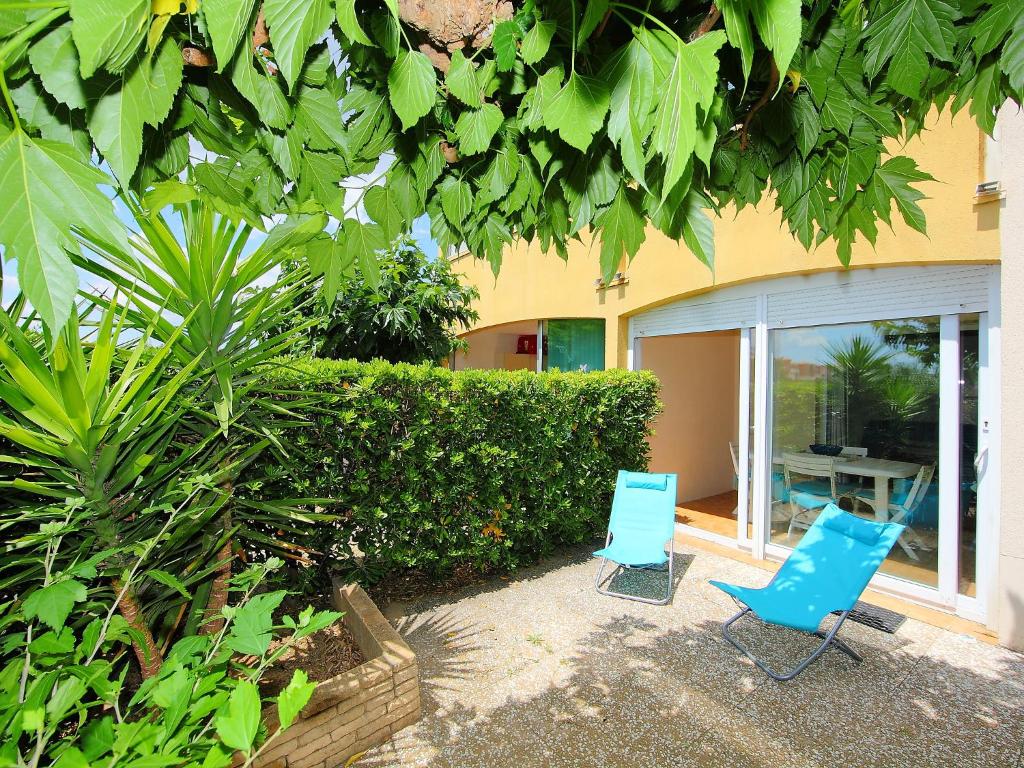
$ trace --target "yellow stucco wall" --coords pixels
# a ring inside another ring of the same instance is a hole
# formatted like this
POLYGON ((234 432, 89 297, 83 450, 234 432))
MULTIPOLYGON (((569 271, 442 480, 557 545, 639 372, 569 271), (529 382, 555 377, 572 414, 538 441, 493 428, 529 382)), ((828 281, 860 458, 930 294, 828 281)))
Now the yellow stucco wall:
MULTIPOLYGON (((567 263, 553 253, 543 254, 537 244, 520 243, 506 251, 500 274, 496 281, 487 263, 466 254, 453 260, 454 268, 482 294, 475 305, 481 317, 473 330, 515 321, 543 318, 590 317, 606 319, 606 366, 625 365, 626 318, 640 311, 690 295, 741 282, 792 274, 841 269, 832 243, 826 243, 809 254, 787 231, 770 199, 756 209, 748 208, 738 214, 728 209, 715 221, 716 265, 714 275, 685 248, 650 228, 644 245, 625 270, 628 284, 603 290, 594 290, 600 271, 596 252, 591 252, 590 242, 573 243, 567 263)), ((905 151, 938 180, 920 187, 930 197, 921 203, 928 219, 928 237, 908 228, 894 211, 894 231, 880 223, 877 247, 859 241, 855 246, 851 268, 937 263, 992 262, 999 260, 998 202, 976 203, 974 186, 981 180, 984 142, 974 122, 965 114, 951 121, 948 114, 933 117, 923 137, 910 142, 905 151)))

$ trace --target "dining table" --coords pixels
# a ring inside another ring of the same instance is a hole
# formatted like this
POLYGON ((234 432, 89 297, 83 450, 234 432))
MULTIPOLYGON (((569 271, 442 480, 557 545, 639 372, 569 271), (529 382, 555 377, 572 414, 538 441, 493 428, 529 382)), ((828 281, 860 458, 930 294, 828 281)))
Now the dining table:
MULTIPOLYGON (((915 477, 921 468, 921 464, 871 457, 837 456, 833 466, 835 473, 874 479, 875 502, 874 509, 876 519, 883 522, 889 519, 890 484, 892 480, 915 477)), ((782 457, 773 457, 773 464, 784 465, 782 457)), ((800 453, 815 455, 805 451, 800 453)))

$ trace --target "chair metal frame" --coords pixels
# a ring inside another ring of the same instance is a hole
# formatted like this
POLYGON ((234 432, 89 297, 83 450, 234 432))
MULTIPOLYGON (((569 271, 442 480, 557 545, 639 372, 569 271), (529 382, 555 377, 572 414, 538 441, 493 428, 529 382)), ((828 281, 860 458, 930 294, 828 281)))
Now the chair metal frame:
POLYGON ((831 504, 825 507, 812 525, 813 537, 805 536, 765 587, 750 588, 713 580, 709 583, 730 595, 742 609, 723 624, 722 631, 726 640, 775 681, 788 681, 796 677, 833 645, 859 663, 861 656, 838 637, 838 633, 870 582, 904 530, 901 524, 864 520, 831 504), (749 612, 764 623, 819 637, 822 641, 818 647, 789 670, 779 671, 757 656, 730 632, 730 628, 749 612), (830 613, 838 617, 827 632, 822 631, 822 624, 830 613))
MULTIPOLYGON (((673 535, 669 545, 667 569, 668 579, 665 599, 650 598, 618 592, 602 587, 602 575, 609 558, 601 557, 601 563, 595 578, 595 589, 600 594, 655 605, 666 605, 671 601, 674 578, 674 549, 675 539, 673 535)), ((615 563, 616 567, 608 578, 609 582, 620 569, 658 571, 662 570, 663 566, 633 566, 615 563)), ((612 540, 612 534, 609 529, 606 537, 605 548, 609 546, 612 540)))
POLYGON ((810 633, 822 639, 821 645, 787 672, 779 672, 774 670, 764 661, 759 658, 738 640, 729 630, 730 626, 750 612, 758 618, 756 612, 744 604, 742 610, 723 624, 722 629, 724 638, 740 651, 765 673, 777 681, 784 682, 794 679, 830 647, 834 646, 858 662, 864 661, 862 657, 847 644, 836 635, 851 611, 843 611, 827 633, 820 630, 810 633))

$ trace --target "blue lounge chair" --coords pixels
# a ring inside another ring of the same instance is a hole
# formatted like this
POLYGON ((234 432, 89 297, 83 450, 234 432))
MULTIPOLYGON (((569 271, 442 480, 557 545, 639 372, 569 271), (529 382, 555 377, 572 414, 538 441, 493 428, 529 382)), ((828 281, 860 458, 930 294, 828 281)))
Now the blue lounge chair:
POLYGON ((603 559, 595 580, 595 587, 600 594, 654 604, 667 604, 671 598, 673 579, 673 566, 677 475, 673 474, 636 473, 619 470, 605 547, 593 554, 603 559), (612 591, 603 586, 603 572, 609 559, 620 567, 643 569, 662 569, 667 562, 668 580, 664 599, 656 599, 612 591), (665 551, 665 542, 669 542, 669 553, 665 551))
POLYGON ((716 581, 709 582, 726 592, 743 605, 743 609, 722 625, 725 638, 772 678, 782 681, 793 679, 832 645, 860 662, 862 658, 836 635, 870 580, 903 532, 905 526, 895 523, 882 523, 866 520, 845 512, 833 504, 827 504, 769 584, 761 589, 742 587, 716 581), (763 621, 815 635, 823 639, 822 644, 788 673, 778 673, 743 646, 729 631, 731 625, 751 611, 763 621), (827 634, 820 630, 821 621, 831 613, 839 613, 838 618, 827 634))

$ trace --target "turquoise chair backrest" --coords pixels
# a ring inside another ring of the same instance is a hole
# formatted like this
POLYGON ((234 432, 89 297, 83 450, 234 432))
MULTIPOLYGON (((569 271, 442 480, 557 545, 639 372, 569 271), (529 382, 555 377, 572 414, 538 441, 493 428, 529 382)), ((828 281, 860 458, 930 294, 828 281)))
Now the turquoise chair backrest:
POLYGON ((811 617, 810 625, 815 625, 830 611, 851 609, 904 530, 901 524, 876 522, 855 516, 842 510, 834 504, 827 504, 773 579, 770 587, 778 593, 794 592, 799 594, 811 617), (812 619, 820 613, 820 619, 812 619))
POLYGON ((675 530, 675 512, 677 475, 673 473, 642 473, 619 470, 609 523, 609 529, 616 541, 623 545, 627 538, 633 541, 651 541, 659 547, 673 537, 675 530))

